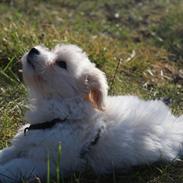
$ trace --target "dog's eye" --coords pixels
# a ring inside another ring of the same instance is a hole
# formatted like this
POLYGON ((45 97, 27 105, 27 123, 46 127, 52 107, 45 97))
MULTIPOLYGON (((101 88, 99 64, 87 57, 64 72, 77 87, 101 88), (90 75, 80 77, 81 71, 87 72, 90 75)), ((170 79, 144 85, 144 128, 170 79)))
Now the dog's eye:
POLYGON ((65 61, 56 61, 56 64, 60 67, 66 70, 67 69, 67 65, 65 61))

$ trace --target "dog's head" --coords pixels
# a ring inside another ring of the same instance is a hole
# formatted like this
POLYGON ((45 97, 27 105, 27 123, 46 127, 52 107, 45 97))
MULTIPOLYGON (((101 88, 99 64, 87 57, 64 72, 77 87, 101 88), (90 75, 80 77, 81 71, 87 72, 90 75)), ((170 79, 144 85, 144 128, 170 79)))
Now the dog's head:
POLYGON ((79 96, 81 96, 92 103, 95 107, 101 110, 105 109, 105 101, 107 94, 108 87, 105 75, 103 72, 96 68, 94 63, 91 63, 86 54, 78 47, 74 45, 67 45, 63 44, 61 45, 57 45, 54 49, 50 50, 42 46, 37 46, 33 48, 22 57, 23 70, 23 74, 24 80, 29 89, 31 94, 35 97, 46 98, 60 98, 64 99, 79 96))

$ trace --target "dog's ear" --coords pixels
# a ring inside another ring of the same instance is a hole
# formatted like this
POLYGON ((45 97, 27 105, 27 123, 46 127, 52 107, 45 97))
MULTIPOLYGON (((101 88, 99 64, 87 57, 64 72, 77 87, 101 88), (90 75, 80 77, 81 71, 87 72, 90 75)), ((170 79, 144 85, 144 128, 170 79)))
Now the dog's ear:
POLYGON ((85 99, 91 102, 94 107, 100 110, 105 110, 105 101, 107 96, 108 88, 106 77, 104 73, 98 69, 96 68, 92 68, 92 69, 87 72, 86 72, 81 76, 80 81, 82 84, 82 88, 83 94, 85 99))

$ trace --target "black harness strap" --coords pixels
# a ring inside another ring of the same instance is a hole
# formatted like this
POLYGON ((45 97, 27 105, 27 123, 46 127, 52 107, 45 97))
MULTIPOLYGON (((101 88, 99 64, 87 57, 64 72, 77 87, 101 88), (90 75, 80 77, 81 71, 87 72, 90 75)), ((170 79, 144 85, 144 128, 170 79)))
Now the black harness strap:
MULTIPOLYGON (((64 120, 57 118, 55 118, 55 119, 41 123, 35 124, 31 124, 28 128, 27 126, 24 130, 24 134, 25 136, 27 132, 31 130, 43 130, 53 128, 56 124, 60 123, 64 123, 67 119, 68 118, 62 119, 64 120)), ((85 145, 81 150, 80 154, 80 158, 84 159, 85 157, 92 149, 98 142, 101 136, 101 135, 103 128, 104 127, 102 127, 98 129, 96 135, 92 138, 90 142, 85 145)))
POLYGON ((98 142, 101 136, 102 131, 103 127, 99 128, 97 132, 95 137, 87 144, 83 147, 80 153, 80 158, 82 159, 86 158, 85 157, 92 149, 98 142))
POLYGON ((57 118, 54 119, 50 121, 47 121, 42 123, 36 124, 31 124, 28 128, 27 126, 24 130, 24 135, 26 135, 27 131, 34 130, 39 130, 43 129, 43 130, 51 128, 55 126, 56 124, 65 122, 67 118, 63 119, 64 120, 57 118))

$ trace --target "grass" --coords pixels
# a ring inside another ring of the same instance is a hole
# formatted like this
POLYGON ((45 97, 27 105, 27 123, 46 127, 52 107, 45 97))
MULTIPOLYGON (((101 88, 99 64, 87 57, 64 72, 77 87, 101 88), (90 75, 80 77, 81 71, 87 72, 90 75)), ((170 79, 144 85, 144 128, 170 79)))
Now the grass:
MULTIPOLYGON (((21 65, 19 61, 23 53, 35 45, 44 43, 47 47, 51 47, 60 42, 77 44, 82 47, 88 54, 91 60, 96 63, 99 68, 106 72, 110 88, 110 94, 134 94, 146 99, 163 99, 167 101, 175 114, 183 114, 183 24, 182 19, 183 13, 183 2, 180 0, 158 0, 147 1, 143 0, 139 1, 135 0, 99 0, 95 1, 73 0, 35 0, 31 1, 21 0, 10 0, 8 1, 1 1, 0 6, 0 102, 0 139, 0 148, 6 147, 9 143, 9 139, 14 135, 21 124, 24 123, 23 116, 26 106, 26 90, 22 82, 22 77, 19 71, 21 65)), ((114 172, 113 175, 108 175, 99 177, 90 173, 80 174, 75 174, 64 181, 69 182, 105 182, 156 183, 183 182, 183 166, 181 162, 171 164, 136 167, 127 173, 119 173, 114 172)), ((57 177, 57 182, 63 178, 57 177)))

